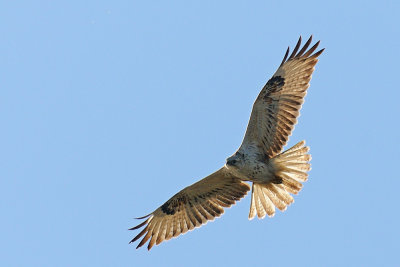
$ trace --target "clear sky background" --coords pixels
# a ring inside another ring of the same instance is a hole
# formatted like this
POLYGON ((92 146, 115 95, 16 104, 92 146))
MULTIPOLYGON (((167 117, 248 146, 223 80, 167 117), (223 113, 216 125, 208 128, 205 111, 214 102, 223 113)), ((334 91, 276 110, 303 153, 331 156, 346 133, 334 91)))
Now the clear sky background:
POLYGON ((0 5, 0 186, 1 228, 0 257, 3 266, 251 266, 398 266, 400 216, 398 194, 400 186, 399 165, 399 117, 400 5, 398 1, 251 1, 140 1, 2 1, 0 5), (297 125, 288 145, 293 145, 304 138, 310 146, 313 158, 309 181, 285 213, 279 212, 271 219, 248 221, 249 195, 214 222, 155 247, 149 252, 128 243, 137 232, 126 230, 140 222, 133 219, 151 212, 184 187, 220 168, 241 143, 253 103, 261 88, 276 70, 288 45, 293 48, 300 34, 306 39, 311 33, 326 49, 317 66, 297 125))

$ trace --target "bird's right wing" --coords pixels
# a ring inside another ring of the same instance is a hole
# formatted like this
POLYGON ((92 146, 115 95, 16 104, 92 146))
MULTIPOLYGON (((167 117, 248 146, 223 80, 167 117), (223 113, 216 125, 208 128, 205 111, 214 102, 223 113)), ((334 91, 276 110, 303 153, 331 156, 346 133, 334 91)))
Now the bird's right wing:
POLYGON ((145 235, 137 247, 138 249, 150 239, 147 249, 150 250, 154 244, 159 244, 165 240, 170 239, 202 225, 208 221, 220 216, 224 211, 223 207, 229 207, 246 195, 250 188, 248 184, 230 174, 225 167, 224 167, 203 179, 184 189, 179 192, 152 213, 139 219, 148 219, 137 226, 130 229, 133 230, 146 226, 136 237, 130 241, 134 242, 145 235))

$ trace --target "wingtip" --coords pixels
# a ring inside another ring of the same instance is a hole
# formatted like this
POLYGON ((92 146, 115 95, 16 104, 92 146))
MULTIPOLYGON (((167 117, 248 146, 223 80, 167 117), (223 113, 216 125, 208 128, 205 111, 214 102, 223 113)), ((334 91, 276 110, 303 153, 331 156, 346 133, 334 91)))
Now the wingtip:
POLYGON ((320 50, 319 51, 312 55, 312 57, 316 58, 322 54, 324 52, 325 48, 324 48, 320 50))
POLYGON ((298 41, 296 44, 296 45, 288 59, 290 60, 291 59, 295 57, 301 45, 302 39, 301 34, 298 41))
POLYGON ((307 58, 310 57, 315 50, 316 50, 320 43, 320 40, 318 41, 301 57, 307 58))
POLYGON ((144 221, 138 225, 128 229, 129 230, 135 230, 140 228, 147 224, 150 220, 151 219, 146 219, 148 220, 144 221))
POLYGON ((154 242, 153 243, 151 239, 149 243, 148 242, 147 250, 150 251, 152 247, 153 247, 155 243, 154 242))
POLYGON ((280 65, 280 67, 286 62, 294 58, 306 58, 311 57, 315 58, 319 56, 324 50, 324 49, 321 50, 312 55, 312 54, 320 44, 320 40, 318 41, 307 51, 308 48, 312 42, 313 38, 313 37, 312 33, 306 42, 300 50, 300 48, 302 41, 302 36, 300 35, 297 43, 293 50, 289 56, 290 48, 289 46, 287 50, 286 49, 286 53, 280 65))
POLYGON ((147 218, 148 217, 153 214, 151 212, 150 214, 140 217, 135 218, 133 219, 138 219, 138 220, 147 218))
POLYGON ((290 47, 289 45, 286 51, 285 55, 280 65, 281 66, 284 64, 287 58, 290 51, 290 47))

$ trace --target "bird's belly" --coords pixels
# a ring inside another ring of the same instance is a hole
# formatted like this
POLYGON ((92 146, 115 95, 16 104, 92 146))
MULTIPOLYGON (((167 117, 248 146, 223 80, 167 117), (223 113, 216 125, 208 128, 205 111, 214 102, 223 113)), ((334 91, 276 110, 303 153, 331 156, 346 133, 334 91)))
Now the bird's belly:
POLYGON ((258 163, 249 164, 244 168, 241 171, 242 174, 247 177, 248 180, 259 183, 267 183, 272 181, 275 180, 275 172, 273 169, 273 167, 266 163, 260 162, 256 162, 258 163))

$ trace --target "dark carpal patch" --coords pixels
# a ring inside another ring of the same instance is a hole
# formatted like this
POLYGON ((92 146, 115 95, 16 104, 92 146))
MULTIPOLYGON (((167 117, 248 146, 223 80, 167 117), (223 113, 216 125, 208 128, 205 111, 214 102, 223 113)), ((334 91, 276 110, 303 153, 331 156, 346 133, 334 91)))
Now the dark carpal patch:
POLYGON ((179 211, 181 206, 186 205, 184 204, 188 203, 188 198, 186 194, 179 194, 178 196, 174 197, 166 202, 161 206, 161 210, 166 214, 168 215, 172 215, 179 211))
POLYGON ((285 83, 285 79, 280 76, 274 76, 269 80, 265 86, 266 91, 264 95, 264 99, 268 98, 268 96, 270 93, 274 93, 279 91, 284 85, 285 83))

